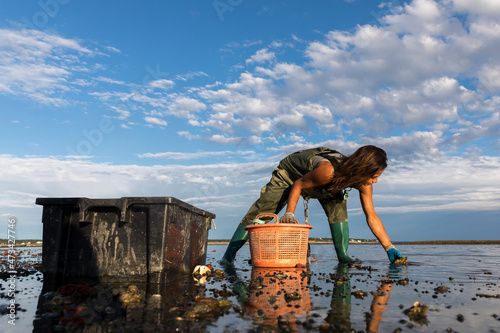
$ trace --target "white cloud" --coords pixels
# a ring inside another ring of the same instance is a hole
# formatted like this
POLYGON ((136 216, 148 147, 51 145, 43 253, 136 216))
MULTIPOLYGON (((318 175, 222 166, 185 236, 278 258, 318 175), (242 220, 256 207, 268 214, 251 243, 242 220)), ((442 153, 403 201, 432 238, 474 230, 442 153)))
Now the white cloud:
POLYGON ((460 94, 460 89, 458 81, 455 78, 443 77, 441 78, 433 78, 426 81, 422 84, 423 88, 422 90, 424 95, 428 98, 436 99, 440 100, 449 98, 460 94))
POLYGON ((261 49, 248 59, 246 60, 246 64, 273 62, 276 58, 274 52, 271 52, 267 49, 261 49))
MULTIPOLYGON (((274 120, 275 125, 273 128, 278 132, 283 134, 291 130, 296 130, 296 129, 300 130, 307 131, 308 127, 303 115, 298 111, 293 111, 290 113, 284 113, 276 116, 274 120)), ((265 128, 265 130, 269 131, 272 129, 270 125, 269 128, 265 128)), ((259 128, 260 131, 264 130, 264 128, 259 128)))
POLYGON ((322 123, 323 124, 327 124, 332 122, 332 113, 328 108, 316 103, 308 103, 299 105, 294 109, 301 114, 308 116, 322 123))
POLYGON ((398 33, 412 33, 418 35, 424 35, 433 36, 443 34, 451 34, 462 33, 463 29, 457 20, 449 15, 450 8, 446 7, 446 2, 438 2, 431 0, 415 0, 400 7, 395 14, 385 16, 383 21, 390 25, 390 29, 398 33))
POLYGON ((116 53, 120 53, 122 52, 118 49, 114 47, 110 46, 106 46, 105 49, 116 53))
POLYGON ((123 81, 117 80, 116 80, 109 78, 100 76, 96 78, 95 79, 95 80, 107 83, 121 85, 127 85, 129 84, 123 81))
POLYGON ((122 108, 114 105, 110 105, 109 107, 118 113, 118 117, 116 118, 124 120, 130 117, 131 116, 131 112, 129 110, 125 110, 122 108))
POLYGON ((74 73, 88 70, 79 64, 79 57, 91 56, 95 54, 76 40, 64 38, 56 35, 34 30, 18 30, 0 29, 0 93, 17 95, 30 98, 44 104, 52 104, 56 106, 67 105, 66 101, 59 97, 54 97, 54 94, 71 90, 69 83, 74 73))
MULTIPOLYGON (((479 71, 478 76, 480 83, 486 88, 488 93, 496 93, 500 92, 500 64, 491 65, 486 63, 479 71)), ((498 27, 500 30, 500 25, 498 27)))
POLYGON ((453 3, 457 10, 468 13, 472 13, 480 15, 495 16, 500 14, 500 3, 495 0, 453 0, 453 3))
POLYGON ((298 135, 294 133, 290 133, 292 134, 286 136, 286 138, 290 141, 300 143, 305 143, 306 141, 306 139, 302 136, 298 135))
POLYGON ((138 155, 139 157, 146 158, 158 158, 178 160, 188 160, 218 156, 222 156, 236 154, 241 155, 243 152, 223 151, 205 151, 201 152, 192 153, 182 152, 173 152, 151 153, 146 153, 138 155))
POLYGON ((177 80, 186 81, 199 77, 207 77, 209 76, 205 73, 200 71, 195 71, 197 72, 191 72, 181 75, 177 75, 176 78, 177 80))
POLYGON ((262 143, 262 142, 261 138, 257 136, 245 137, 227 137, 223 135, 216 134, 211 136, 207 138, 209 141, 221 144, 228 144, 240 146, 244 147, 262 143))
MULTIPOLYGON (((190 124, 194 126, 201 126, 219 130, 226 133, 231 133, 233 132, 233 128, 232 123, 235 122, 233 118, 232 121, 228 122, 218 119, 209 119, 211 120, 200 122, 202 123, 198 122, 195 123, 191 122, 190 124)), ((220 116, 220 114, 216 114, 213 118, 220 116)))
MULTIPOLYGON (((482 208, 469 204, 469 200, 483 200, 481 207, 487 207, 498 210, 498 197, 500 193, 497 188, 500 181, 500 174, 494 171, 500 161, 498 157, 485 156, 469 159, 462 156, 436 158, 432 159, 423 156, 420 160, 410 164, 404 161, 391 161, 387 170, 383 176, 383 183, 377 185, 388 186, 387 190, 397 194, 401 205, 408 203, 414 204, 419 203, 431 207, 429 203, 434 202, 439 206, 444 204, 457 205, 462 204, 464 209, 471 210, 481 210, 482 208)), ((387 202, 391 202, 391 198, 387 198, 387 202)), ((379 200, 383 200, 383 194, 379 200)))
POLYGON ((388 155, 400 160, 415 159, 433 159, 442 157, 445 154, 439 150, 439 148, 442 142, 442 133, 437 131, 435 132, 429 132, 417 131, 410 133, 404 133, 399 136, 395 136, 384 138, 376 138, 371 140, 373 144, 377 145, 387 151, 388 155))
POLYGON ((194 116, 193 114, 203 111, 206 107, 206 105, 198 100, 191 98, 183 96, 179 96, 171 103, 167 107, 167 113, 182 118, 193 118, 194 116))
POLYGON ((200 138, 200 136, 198 135, 194 135, 187 131, 178 131, 177 134, 181 137, 183 137, 189 140, 192 140, 200 138))
MULTIPOLYGON (((308 119, 316 120, 319 128, 336 130, 340 124, 355 131, 371 131, 382 134, 401 126, 412 129, 419 125, 433 127, 436 122, 460 122, 458 110, 473 99, 474 92, 461 86, 459 73, 473 77, 474 71, 473 62, 456 51, 464 47, 459 41, 468 37, 466 28, 452 16, 451 8, 429 0, 417 0, 393 12, 388 11, 383 26, 360 25, 354 32, 333 31, 328 34, 325 42, 316 41, 309 44, 305 54, 310 61, 303 65, 279 62, 267 49, 260 50, 248 62, 265 62, 273 58, 273 64, 257 67, 253 73, 247 72, 241 74, 239 80, 214 90, 207 88, 199 93, 213 112, 203 124, 227 134, 235 132, 235 125, 256 134, 268 131, 273 127, 284 125, 290 130, 311 130, 306 124, 308 119)), ((490 77, 494 77, 490 70, 490 77)))
POLYGON ((460 146, 474 141, 478 139, 491 138, 498 138, 500 134, 500 113, 497 112, 491 115, 490 117, 483 119, 477 123, 472 123, 467 126, 460 129, 449 138, 446 142, 454 146, 460 146))
POLYGON ((253 40, 255 41, 248 40, 246 40, 242 42, 237 42, 233 41, 228 43, 222 48, 219 50, 222 52, 232 53, 236 50, 237 50, 250 47, 257 45, 261 45, 263 41, 259 40, 253 40))
POLYGON ((164 79, 160 79, 158 80, 154 80, 150 82, 149 81, 149 86, 153 87, 154 88, 166 90, 171 88, 176 84, 171 80, 164 79))
POLYGON ((145 116, 144 119, 147 123, 154 125, 165 126, 167 126, 167 122, 165 120, 157 118, 158 117, 145 116))

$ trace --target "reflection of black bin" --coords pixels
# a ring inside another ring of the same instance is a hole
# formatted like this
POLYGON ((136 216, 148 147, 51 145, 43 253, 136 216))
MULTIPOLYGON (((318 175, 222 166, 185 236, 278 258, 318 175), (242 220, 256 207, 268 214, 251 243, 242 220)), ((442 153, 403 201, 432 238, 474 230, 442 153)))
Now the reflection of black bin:
POLYGON ((204 211, 172 197, 127 197, 118 199, 58 198, 37 198, 36 204, 43 205, 43 254, 42 269, 45 283, 53 284, 79 280, 97 280, 101 282, 123 280, 154 283, 177 276, 190 273, 196 265, 205 264, 208 234, 214 214, 204 211))

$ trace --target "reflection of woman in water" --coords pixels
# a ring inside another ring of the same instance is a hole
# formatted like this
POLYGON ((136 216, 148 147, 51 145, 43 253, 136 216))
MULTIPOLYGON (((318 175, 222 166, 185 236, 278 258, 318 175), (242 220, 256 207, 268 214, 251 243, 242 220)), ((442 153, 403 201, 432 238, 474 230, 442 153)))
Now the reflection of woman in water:
POLYGON ((305 270, 301 268, 267 268, 253 267, 249 289, 248 299, 243 305, 247 314, 256 316, 260 325, 273 326, 277 325, 284 331, 296 331, 299 318, 306 315, 310 310, 312 306, 308 284, 309 279, 304 276, 305 270))
POLYGON ((377 292, 374 297, 371 306, 370 317, 367 321, 367 326, 366 331, 371 333, 372 332, 378 332, 379 325, 382 319, 382 315, 388 307, 387 305, 393 285, 392 281, 382 281, 382 283, 377 290, 377 292))
MULTIPOLYGON (((337 272, 334 284, 331 304, 324 324, 320 326, 320 332, 335 332, 351 332, 351 322, 350 318, 351 312, 351 298, 352 296, 350 278, 348 273, 349 265, 340 263, 337 267, 337 272)), ((376 292, 371 303, 370 312, 367 316, 366 325, 366 332, 372 333, 377 332, 384 312, 388 309, 387 305, 390 297, 394 282, 393 278, 397 280, 401 279, 400 268, 392 263, 386 279, 381 280, 376 292)))
POLYGON ((294 215, 299 198, 303 196, 305 200, 312 198, 318 199, 327 216, 334 245, 339 261, 348 263, 353 261, 347 254, 349 235, 346 200, 347 196, 346 188, 354 188, 358 190, 362 207, 369 227, 386 251, 390 261, 393 262, 402 256, 392 244, 379 217, 375 211, 372 198, 373 186, 387 166, 387 157, 385 152, 380 148, 373 146, 363 146, 349 156, 345 156, 334 150, 323 147, 299 151, 284 158, 273 172, 271 180, 262 188, 260 197, 251 207, 236 229, 221 261, 222 264, 232 263, 238 250, 244 245, 248 238, 248 233, 245 229, 259 213, 269 213, 278 214, 286 205, 286 211, 280 222, 290 223, 294 221, 294 215))
POLYGON ((312 306, 309 287, 311 272, 301 268, 269 268, 253 267, 250 281, 244 281, 238 275, 236 270, 233 265, 225 265, 224 271, 231 286, 232 291, 236 294, 236 298, 245 310, 245 314, 255 317, 255 322, 260 325, 272 327, 278 326, 279 330, 295 332, 299 323, 299 317, 308 313, 312 306))
POLYGON ((351 287, 350 278, 348 274, 348 265, 344 263, 340 263, 337 267, 337 271, 334 283, 332 298, 330 305, 330 309, 325 320, 325 324, 320 327, 320 332, 332 332, 332 327, 334 332, 351 332, 351 323, 350 319, 351 311, 351 287))

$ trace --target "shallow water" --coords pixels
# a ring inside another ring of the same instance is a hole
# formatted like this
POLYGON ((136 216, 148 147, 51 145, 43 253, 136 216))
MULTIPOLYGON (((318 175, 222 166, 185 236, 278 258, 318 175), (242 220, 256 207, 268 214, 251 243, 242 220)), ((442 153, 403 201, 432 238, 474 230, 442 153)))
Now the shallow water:
MULTIPOLYGON (((2 332, 31 332, 35 326, 35 332, 66 331, 97 332, 168 332, 172 331, 209 332, 284 332, 288 331, 307 332, 392 332, 398 329, 405 332, 500 332, 500 245, 397 245, 403 255, 408 257, 408 266, 390 265, 382 248, 377 245, 350 245, 349 255, 362 260, 361 264, 352 266, 338 265, 332 244, 312 244, 311 249, 311 263, 309 272, 302 269, 256 269, 247 263, 250 256, 248 246, 243 247, 237 255, 234 272, 226 269, 224 278, 209 277, 205 284, 196 284, 191 277, 176 280, 169 285, 136 285, 139 301, 135 307, 118 303, 118 311, 110 299, 121 300, 129 285, 97 286, 97 298, 104 306, 79 298, 65 298, 66 306, 56 304, 54 295, 42 290, 42 277, 40 272, 16 277, 15 301, 17 305, 15 326, 8 323, 8 313, 1 312, 0 327, 2 332), (417 300, 428 307, 426 316, 410 318, 406 313, 417 300), (89 313, 84 323, 75 320, 75 316, 61 318, 70 308, 89 313), (105 311, 107 316, 95 316, 100 305, 105 311), (109 295, 109 301, 102 301, 103 295, 109 295), (284 273, 287 277, 282 277, 276 273, 284 273), (226 299, 232 303, 219 303, 226 299)), ((218 262, 227 245, 208 245, 207 261, 217 269, 222 269, 218 262)), ((11 300, 8 296, 9 280, 0 280, 1 287, 0 310, 11 300)))

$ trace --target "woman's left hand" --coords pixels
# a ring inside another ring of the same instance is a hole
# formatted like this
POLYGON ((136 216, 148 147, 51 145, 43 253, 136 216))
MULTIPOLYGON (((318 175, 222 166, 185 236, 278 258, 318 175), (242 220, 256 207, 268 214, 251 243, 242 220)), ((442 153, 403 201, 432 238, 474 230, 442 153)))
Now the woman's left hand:
POLYGON ((386 251, 388 256, 391 263, 393 263, 398 259, 402 258, 402 256, 398 250, 393 246, 386 251))

